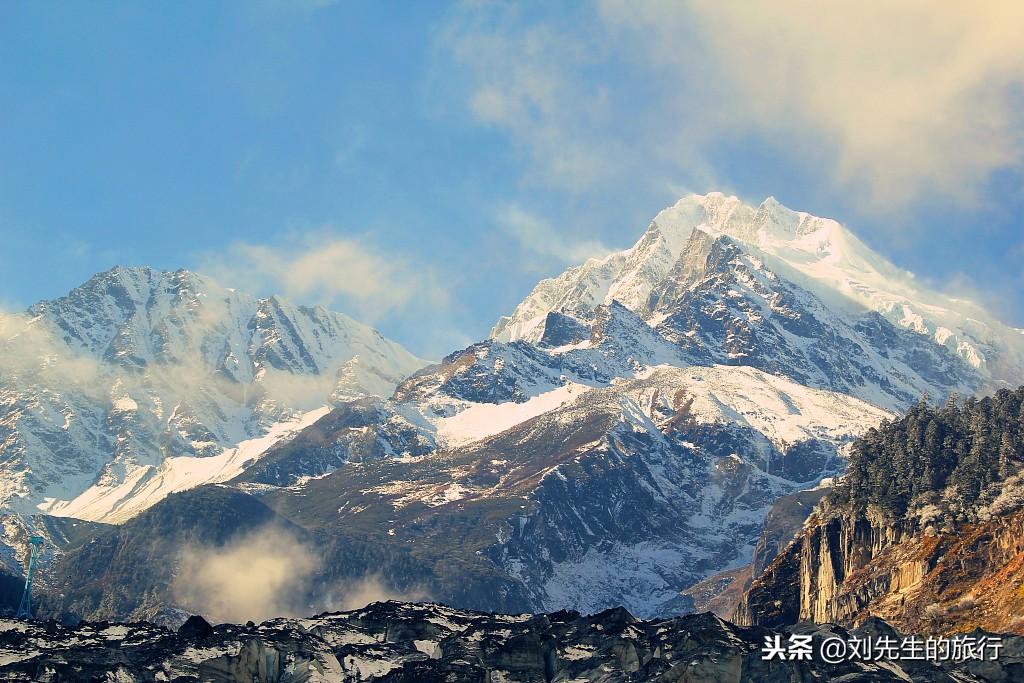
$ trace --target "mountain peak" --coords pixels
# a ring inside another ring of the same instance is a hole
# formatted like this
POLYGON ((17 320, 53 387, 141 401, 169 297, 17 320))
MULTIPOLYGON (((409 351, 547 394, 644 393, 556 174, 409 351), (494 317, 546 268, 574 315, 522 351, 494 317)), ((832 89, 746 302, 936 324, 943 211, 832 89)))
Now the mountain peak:
MULTIPOLYGON (((616 300, 637 313, 648 312, 649 298, 671 279, 694 286, 699 283, 679 270, 679 262, 695 233, 732 238, 767 277, 784 279, 820 300, 822 305, 848 318, 853 324, 867 313, 879 314, 891 324, 929 338, 954 353, 988 379, 1009 377, 1018 369, 1024 369, 1024 346, 1021 335, 976 305, 928 289, 872 249, 839 222, 790 209, 771 196, 755 206, 721 192, 688 195, 658 213, 633 247, 565 271, 562 275, 542 282, 511 314, 500 319, 491 334, 497 341, 537 340, 543 332, 543 322, 551 311, 586 317, 595 307, 616 300)), ((723 262, 718 267, 727 269, 732 266, 723 262)))
POLYGON ((41 301, 34 305, 31 310, 50 307, 61 301, 66 301, 84 297, 100 295, 117 290, 123 299, 125 294, 137 303, 144 303, 152 292, 161 286, 170 287, 177 291, 187 289, 197 291, 207 291, 218 288, 211 280, 197 273, 183 269, 172 271, 164 271, 147 266, 133 266, 115 265, 107 270, 94 274, 80 285, 74 288, 66 295, 57 299, 41 301))
MULTIPOLYGON (((694 228, 698 228, 710 234, 725 234, 756 246, 796 241, 805 236, 822 231, 825 239, 846 235, 846 230, 838 222, 788 208, 771 195, 755 207, 734 196, 718 192, 711 192, 704 195, 695 194, 684 197, 658 214, 653 221, 665 237, 673 252, 677 252, 694 228)), ((816 245, 804 244, 792 244, 793 248, 816 250, 816 245)))

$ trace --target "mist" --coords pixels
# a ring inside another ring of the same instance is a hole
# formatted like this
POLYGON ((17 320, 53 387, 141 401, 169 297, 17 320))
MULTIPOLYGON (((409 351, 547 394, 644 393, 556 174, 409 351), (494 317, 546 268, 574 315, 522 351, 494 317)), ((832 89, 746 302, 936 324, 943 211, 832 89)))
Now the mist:
POLYGON ((189 546, 182 551, 178 571, 171 588, 173 599, 183 608, 217 622, 243 622, 250 620, 258 622, 277 616, 301 616, 311 611, 306 598, 313 575, 322 564, 314 550, 300 541, 289 531, 271 525, 240 537, 221 547, 189 546))
POLYGON ((323 609, 327 611, 342 611, 359 609, 371 603, 392 600, 408 602, 421 602, 430 600, 430 595, 423 587, 417 587, 402 591, 387 586, 380 574, 370 574, 359 579, 337 583, 328 591, 326 591, 322 599, 323 609))
POLYGON ((0 374, 8 383, 39 382, 53 386, 70 387, 90 395, 97 395, 97 380, 101 372, 101 364, 96 359, 74 351, 47 326, 22 313, 11 314, 0 311, 0 374))
POLYGON ((325 588, 317 587, 317 574, 326 563, 316 549, 297 538, 293 532, 276 525, 269 525, 238 537, 221 546, 193 545, 185 547, 180 556, 179 567, 171 587, 172 598, 179 607, 215 622, 243 623, 250 620, 259 622, 276 617, 303 617, 319 612, 359 609, 371 603, 390 600, 411 601, 429 601, 429 592, 418 587, 402 590, 391 588, 379 574, 371 573, 359 578, 334 582, 325 588))

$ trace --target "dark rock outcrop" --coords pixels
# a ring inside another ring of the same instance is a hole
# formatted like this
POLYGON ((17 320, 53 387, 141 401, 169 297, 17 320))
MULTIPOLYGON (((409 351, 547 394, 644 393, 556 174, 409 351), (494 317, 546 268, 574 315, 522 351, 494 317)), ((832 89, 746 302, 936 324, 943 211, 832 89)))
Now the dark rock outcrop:
POLYGON ((343 683, 538 682, 681 682, 789 683, 795 681, 894 682, 1013 681, 1024 675, 1024 637, 1004 638, 1002 656, 996 661, 952 662, 904 661, 823 663, 818 649, 826 637, 899 636, 886 624, 875 619, 854 633, 832 626, 773 631, 762 627, 738 627, 707 613, 665 620, 641 621, 619 607, 588 617, 568 610, 545 615, 501 615, 456 610, 442 606, 387 602, 348 612, 322 614, 306 619, 276 619, 256 625, 223 624, 213 627, 196 617, 177 633, 148 623, 120 624, 84 622, 71 629, 52 622, 0 621, 0 677, 5 681, 44 681, 59 683, 102 680, 130 683, 155 681, 237 683, 343 683), (765 659, 763 643, 777 635, 785 642, 793 633, 812 637, 811 659, 765 659))
POLYGON ((178 629, 177 633, 184 638, 199 640, 210 637, 214 632, 213 627, 202 617, 198 615, 193 615, 188 618, 182 626, 178 629))

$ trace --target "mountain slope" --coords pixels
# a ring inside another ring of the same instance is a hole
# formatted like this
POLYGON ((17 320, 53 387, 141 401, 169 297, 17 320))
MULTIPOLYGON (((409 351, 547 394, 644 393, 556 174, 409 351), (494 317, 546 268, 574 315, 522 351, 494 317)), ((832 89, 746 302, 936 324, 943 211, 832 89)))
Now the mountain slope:
POLYGON ((174 605, 164 572, 177 563, 182 544, 175 536, 150 541, 152 521, 173 517, 181 538, 208 537, 220 523, 199 494, 218 500, 243 490, 314 538, 324 571, 315 578, 314 592, 329 592, 332 585, 380 574, 397 592, 418 588, 436 600, 479 609, 525 611, 564 608, 592 611, 618 604, 644 616, 685 612, 689 603, 678 592, 721 568, 749 563, 762 519, 776 498, 842 469, 843 446, 887 414, 854 398, 813 389, 749 368, 660 366, 636 378, 593 388, 573 384, 553 391, 564 401, 533 416, 529 403, 476 404, 455 416, 486 410, 494 432, 435 449, 429 430, 418 431, 387 402, 343 404, 289 442, 271 448, 261 461, 228 484, 175 495, 110 533, 108 540, 79 547, 57 567, 66 601, 61 608, 94 618, 151 618, 154 605, 174 605), (120 602, 80 586, 83 575, 100 585, 132 585, 120 602))
POLYGON ((93 487, 91 498, 131 481, 134 487, 168 474, 160 469, 171 457, 213 457, 242 441, 263 435, 275 424, 336 401, 389 393, 403 377, 426 364, 370 328, 345 316, 319 308, 297 307, 278 297, 260 299, 226 288, 189 271, 159 272, 148 268, 116 268, 98 275, 60 299, 41 302, 24 313, 0 318, 0 508, 27 513, 43 510, 80 512, 86 506, 69 502, 93 487))

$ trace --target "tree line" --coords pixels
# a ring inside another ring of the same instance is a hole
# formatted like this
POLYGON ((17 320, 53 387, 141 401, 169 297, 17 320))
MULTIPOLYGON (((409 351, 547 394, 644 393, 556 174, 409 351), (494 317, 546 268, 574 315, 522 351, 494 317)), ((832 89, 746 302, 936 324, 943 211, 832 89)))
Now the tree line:
POLYGON ((931 406, 924 397, 900 419, 886 422, 868 432, 853 445, 847 475, 832 495, 833 500, 861 509, 872 503, 892 515, 902 516, 910 509, 929 504, 944 504, 951 508, 965 510, 990 502, 1002 490, 996 484, 1021 471, 1024 461, 1024 386, 1014 391, 1002 390, 990 397, 961 399, 954 395, 942 406, 931 406))

